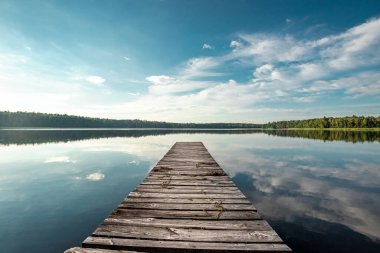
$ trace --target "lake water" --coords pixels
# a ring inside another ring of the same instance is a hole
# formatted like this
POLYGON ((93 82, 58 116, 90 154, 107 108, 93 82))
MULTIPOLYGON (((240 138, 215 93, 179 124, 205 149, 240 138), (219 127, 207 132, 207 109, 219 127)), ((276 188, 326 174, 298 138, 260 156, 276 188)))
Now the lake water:
POLYGON ((295 252, 380 252, 380 132, 280 131, 263 132, 251 131, 129 130, 0 130, 0 253, 35 252, 62 252, 68 248, 79 245, 143 178, 176 141, 202 141, 220 165, 231 177, 244 194, 254 203, 258 210, 295 252))

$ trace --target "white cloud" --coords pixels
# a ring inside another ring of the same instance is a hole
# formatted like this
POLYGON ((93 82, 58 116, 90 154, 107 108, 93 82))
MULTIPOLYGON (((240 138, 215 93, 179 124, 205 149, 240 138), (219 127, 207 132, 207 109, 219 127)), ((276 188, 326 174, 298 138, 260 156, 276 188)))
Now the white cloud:
POLYGON ((332 46, 322 51, 325 57, 331 58, 328 62, 330 66, 338 70, 355 68, 361 66, 377 64, 380 62, 380 19, 372 19, 358 26, 351 28, 346 32, 337 36, 333 36, 329 38, 332 46))
POLYGON ((330 80, 325 81, 321 80, 313 82, 310 86, 305 86, 299 91, 302 93, 316 94, 320 94, 323 92, 327 92, 337 90, 341 90, 351 98, 361 97, 365 95, 380 96, 380 73, 372 71, 368 71, 357 74, 330 80))
POLYGON ((210 86, 207 82, 201 82, 189 81, 185 83, 181 83, 166 85, 154 85, 149 87, 149 94, 154 95, 164 95, 178 93, 192 92, 196 90, 202 89, 207 87, 210 86))
POLYGON ((214 47, 209 44, 205 43, 204 43, 202 47, 202 49, 214 49, 214 47))
POLYGON ((310 58, 311 48, 305 47, 303 42, 297 40, 290 36, 279 37, 274 35, 254 34, 253 35, 247 34, 240 34, 240 40, 244 41, 244 47, 240 42, 240 46, 235 48, 232 53, 227 57, 231 59, 249 60, 247 62, 254 65, 258 65, 268 63, 290 62, 295 61, 306 60, 310 58))
POLYGON ((190 71, 199 71, 202 69, 210 69, 220 65, 220 64, 215 58, 209 57, 201 57, 199 58, 193 58, 189 60, 186 64, 187 69, 190 71))
POLYGON ((105 177, 105 175, 99 172, 95 172, 95 173, 90 174, 86 176, 86 179, 92 181, 99 181, 104 179, 105 177))
POLYGON ((253 74, 255 78, 262 79, 266 79, 272 75, 273 70, 273 66, 270 64, 265 64, 255 69, 254 74, 253 74))
POLYGON ((357 75, 338 79, 330 81, 325 83, 329 89, 343 89, 348 94, 356 96, 371 95, 380 95, 380 73, 376 72, 365 72, 357 75))
POLYGON ((103 86, 101 85, 107 80, 100 76, 93 75, 91 76, 77 76, 72 78, 75 80, 83 80, 94 85, 99 86, 103 86))
POLYGON ((201 57, 197 58, 193 58, 188 60, 182 70, 180 71, 179 76, 183 79, 188 79, 204 77, 208 77, 219 76, 223 74, 216 72, 212 70, 219 66, 220 66, 222 62, 218 58, 212 57, 201 57))
POLYGON ((146 77, 145 79, 152 84, 148 89, 150 95, 163 95, 179 93, 190 92, 203 89, 211 86, 215 84, 214 82, 206 81, 201 81, 193 80, 201 77, 221 75, 212 71, 212 69, 216 67, 220 64, 215 58, 207 57, 203 57, 199 58, 193 58, 187 61, 182 67, 176 78, 175 77, 164 75, 155 75, 146 77))
POLYGON ((183 81, 177 79, 169 76, 163 75, 159 76, 150 76, 145 79, 150 82, 152 84, 149 88, 149 93, 151 94, 158 95, 162 95, 166 94, 183 92, 196 90, 197 89, 205 88, 205 87, 209 86, 208 82, 200 82, 187 80, 183 81))
POLYGON ((298 72, 297 74, 299 79, 304 80, 314 80, 322 77, 326 75, 328 71, 325 67, 320 64, 316 63, 303 63, 295 66, 296 69, 297 67, 298 72))
POLYGON ((131 58, 129 57, 124 56, 123 59, 126 61, 131 61, 131 58))
POLYGON ((380 63, 380 19, 373 19, 337 35, 325 37, 317 40, 298 40, 288 35, 283 37, 259 34, 248 35, 244 33, 238 37, 245 42, 243 46, 235 49, 225 57, 226 61, 237 60, 247 66, 255 66, 253 82, 259 86, 268 85, 272 87, 283 87, 291 96, 295 95, 300 91, 313 93, 315 95, 301 98, 296 96, 293 100, 309 102, 319 98, 316 92, 340 89, 344 92, 352 94, 373 95, 378 94, 378 82, 373 77, 375 72, 371 72, 353 73, 349 77, 341 78, 346 84, 339 83, 330 81, 331 77, 338 76, 344 71, 367 66, 375 66, 380 63))
POLYGON ((260 115, 260 120, 268 119, 268 115, 279 112, 283 115, 293 115, 303 110, 294 110, 274 108, 249 108, 253 105, 261 101, 272 101, 287 94, 279 88, 273 89, 269 87, 259 87, 255 84, 240 84, 233 80, 227 82, 211 83, 197 82, 181 83, 174 85, 151 85, 149 88, 149 94, 141 96, 136 100, 125 103, 119 106, 109 108, 101 113, 107 115, 107 110, 114 111, 120 111, 132 117, 138 117, 142 119, 161 120, 179 122, 213 122, 222 120, 226 121, 226 115, 229 115, 227 121, 240 121, 249 122, 253 120, 245 115, 260 115), (174 93, 185 92, 187 93, 176 94, 174 93), (195 93, 194 88, 199 88, 195 93))
POLYGON ((244 45, 240 42, 234 41, 230 42, 234 49, 230 54, 226 56, 226 60, 238 60, 245 64, 254 66, 266 64, 276 65, 279 63, 291 63, 286 68, 298 69, 304 72, 300 73, 304 76, 311 74, 309 79, 316 78, 339 71, 348 70, 363 66, 370 66, 380 63, 380 19, 372 19, 362 24, 352 28, 340 34, 324 37, 317 40, 298 40, 291 36, 280 36, 261 34, 243 34, 239 35, 239 40, 244 41, 244 45))
POLYGON ((234 40, 230 42, 230 47, 233 48, 241 47, 242 45, 242 43, 238 41, 234 40))
POLYGON ((292 99, 293 101, 299 103, 311 103, 315 101, 320 98, 320 96, 312 95, 304 95, 306 96, 294 97, 292 99))
POLYGON ((145 79, 154 85, 167 85, 176 83, 178 81, 174 78, 169 76, 163 75, 161 75, 157 76, 149 76, 145 79))

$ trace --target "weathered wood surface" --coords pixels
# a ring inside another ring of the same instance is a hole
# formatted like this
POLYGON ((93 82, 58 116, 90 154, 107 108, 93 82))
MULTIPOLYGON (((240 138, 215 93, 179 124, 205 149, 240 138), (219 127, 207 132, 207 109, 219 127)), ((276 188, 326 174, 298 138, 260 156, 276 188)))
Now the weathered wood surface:
MULTIPOLYGON (((183 203, 134 203, 124 202, 118 206, 118 208, 137 209, 151 209, 155 210, 159 209, 168 210, 211 210, 209 211, 215 210, 216 206, 220 202, 216 202, 212 204, 205 204, 183 203)), ((249 204, 229 204, 223 203, 223 207, 225 211, 230 210, 240 211, 245 210, 256 211, 253 205, 249 204)))
POLYGON ((121 249, 130 248, 151 252, 203 252, 201 253, 209 252, 256 252, 290 252, 291 250, 283 243, 219 243, 184 241, 147 240, 141 239, 128 239, 112 237, 97 237, 93 236, 85 239, 83 245, 88 247, 121 249))
POLYGON ((200 211, 192 210, 184 210, 186 211, 178 210, 162 210, 132 209, 128 209, 118 208, 112 212, 113 217, 117 216, 123 218, 141 217, 148 218, 150 217, 153 218, 176 219, 180 218, 193 219, 233 219, 237 220, 256 219, 261 219, 260 215, 254 211, 226 211, 221 208, 216 208, 212 211, 204 210, 200 211))
POLYGON ((65 253, 159 252, 291 252, 290 248, 286 245, 268 223, 262 219, 253 205, 241 192, 211 156, 201 142, 177 142, 157 164, 139 186, 132 192, 128 196, 83 243, 81 248, 70 249, 65 253))
POLYGON ((129 219, 111 218, 106 218, 103 224, 108 225, 118 225, 122 226, 124 225, 137 226, 156 227, 160 227, 167 228, 165 227, 176 228, 191 228, 218 229, 227 229, 252 230, 258 231, 265 230, 271 230, 271 228, 267 222, 263 220, 246 220, 237 222, 234 220, 206 220, 184 219, 167 219, 145 218, 133 218, 129 219))
POLYGON ((193 199, 191 198, 185 199, 167 198, 161 197, 163 198, 126 198, 123 203, 175 203, 181 203, 186 204, 184 203, 203 204, 208 204, 217 202, 221 202, 227 204, 250 204, 249 200, 245 199, 224 199, 212 198, 214 199, 208 198, 202 198, 204 199, 198 198, 193 199))
POLYGON ((89 248, 82 248, 76 247, 65 251, 65 253, 118 253, 143 253, 140 251, 133 251, 115 250, 107 250, 103 249, 89 248))

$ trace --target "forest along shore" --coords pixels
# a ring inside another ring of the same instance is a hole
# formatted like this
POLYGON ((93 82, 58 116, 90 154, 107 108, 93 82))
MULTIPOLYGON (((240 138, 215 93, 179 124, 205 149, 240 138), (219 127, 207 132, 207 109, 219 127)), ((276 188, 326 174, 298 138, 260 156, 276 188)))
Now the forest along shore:
POLYGON ((334 117, 328 117, 300 120, 275 121, 263 124, 251 123, 179 123, 156 121, 150 121, 134 119, 128 119, 122 120, 86 117, 71 115, 23 112, 18 112, 0 111, 0 128, 21 128, 25 127, 56 128, 153 128, 176 129, 266 129, 338 129, 349 129, 353 130, 360 129, 380 129, 380 116, 362 116, 334 117))

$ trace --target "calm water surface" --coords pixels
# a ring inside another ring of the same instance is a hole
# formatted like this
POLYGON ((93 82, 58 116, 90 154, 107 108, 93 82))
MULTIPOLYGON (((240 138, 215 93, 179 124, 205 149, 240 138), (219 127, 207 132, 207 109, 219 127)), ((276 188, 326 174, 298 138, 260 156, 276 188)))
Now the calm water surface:
POLYGON ((0 130, 0 253, 35 252, 62 252, 69 247, 78 246, 97 226, 147 174, 152 167, 176 141, 201 141, 243 192, 256 206, 260 212, 295 252, 380 252, 380 138, 377 132, 324 132, 320 131, 298 132, 287 131, 266 133, 251 131, 135 131, 131 130, 125 131, 51 131, 0 130))

